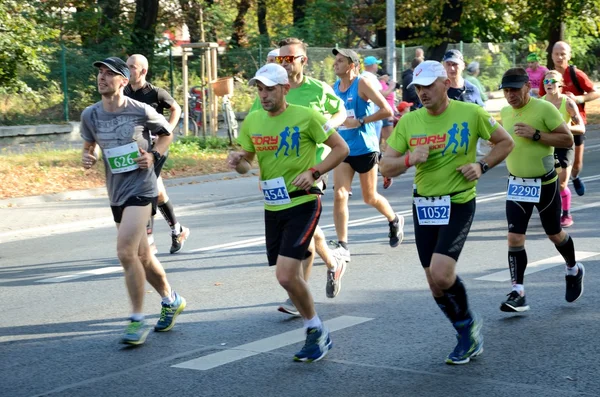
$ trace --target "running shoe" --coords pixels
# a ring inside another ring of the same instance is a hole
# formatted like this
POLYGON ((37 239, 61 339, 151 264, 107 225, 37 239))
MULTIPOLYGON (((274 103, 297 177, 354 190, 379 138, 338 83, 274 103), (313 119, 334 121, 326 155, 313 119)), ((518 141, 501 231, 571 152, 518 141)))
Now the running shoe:
POLYGON ((135 321, 131 319, 130 323, 127 327, 124 335, 121 340, 121 343, 125 344, 134 345, 140 345, 144 343, 149 332, 150 328, 145 326, 145 320, 135 321))
POLYGON ((579 299, 583 292, 583 282, 585 271, 583 264, 577 262, 578 271, 577 275, 572 276, 568 275, 565 276, 566 282, 566 293, 565 298, 567 302, 574 302, 579 299))
POLYGON ((350 262, 351 261, 351 257, 350 252, 349 250, 345 248, 337 242, 331 240, 330 239, 329 244, 335 246, 332 250, 332 254, 336 255, 346 262, 350 262))
POLYGON ((523 312, 529 310, 530 307, 526 304, 526 299, 524 295, 522 297, 518 291, 512 290, 507 296, 509 297, 500 305, 500 310, 504 312, 523 312))
POLYGON ((183 247, 185 242, 188 238, 190 234, 190 229, 185 227, 181 226, 181 230, 179 234, 172 234, 172 245, 170 249, 170 253, 173 254, 178 253, 183 247))
POLYGON ((322 328, 308 328, 306 331, 306 341, 304 346, 299 352, 295 354, 294 359, 295 361, 308 362, 320 361, 332 347, 332 342, 329 336, 328 330, 323 326, 322 328))
POLYGON ((353 195, 352 190, 351 188, 348 192, 349 197, 352 197, 353 195))
POLYGON ((404 237, 404 233, 403 229, 405 220, 403 215, 397 215, 398 220, 395 222, 389 222, 389 228, 390 230, 388 236, 390 240, 389 243, 391 247, 396 247, 402 242, 404 237))
POLYGON ((339 293, 341 289, 341 280, 346 270, 347 263, 339 256, 339 253, 333 253, 332 251, 332 255, 336 264, 336 271, 327 270, 326 295, 329 298, 335 298, 339 293))
POLYGON ((157 323, 153 329, 157 332, 166 332, 172 329, 175 324, 176 317, 184 310, 186 306, 186 302, 185 298, 174 292, 175 296, 175 301, 171 304, 161 303, 161 314, 159 319, 157 323))
POLYGON ((571 215, 562 215, 560 219, 560 223, 561 227, 566 228, 567 228, 573 225, 573 223, 574 223, 571 215))
POLYGON ((393 178, 385 177, 383 179, 383 187, 384 189, 388 189, 393 183, 393 178))
POLYGON ((585 185, 583 181, 582 182, 580 178, 574 178, 572 181, 576 192, 579 196, 583 196, 585 193, 585 185))
POLYGON ((299 311, 297 309, 292 301, 288 298, 287 300, 278 307, 278 311, 288 314, 294 317, 299 317, 300 315, 299 311))
POLYGON ((454 325, 457 331, 457 344, 453 352, 448 355, 445 362, 452 365, 460 365, 468 363, 473 358, 479 355, 483 352, 483 338, 480 331, 482 324, 482 320, 474 315, 472 320, 463 321, 464 324, 456 323, 454 325))

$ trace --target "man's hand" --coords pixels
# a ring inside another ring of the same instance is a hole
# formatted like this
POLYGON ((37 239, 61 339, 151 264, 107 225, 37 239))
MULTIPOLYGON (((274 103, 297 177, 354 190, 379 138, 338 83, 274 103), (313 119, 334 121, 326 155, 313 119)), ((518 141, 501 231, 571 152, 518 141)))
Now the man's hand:
POLYGON ((482 168, 481 164, 477 163, 472 163, 461 166, 456 169, 457 171, 462 173, 465 178, 469 181, 474 181, 480 178, 482 174, 482 168))
POLYGON ((429 146, 425 145, 420 145, 416 147, 415 147, 414 151, 409 154, 409 163, 410 165, 414 165, 426 162, 428 158, 429 154, 429 146))
POLYGON ((228 156, 227 163, 229 168, 236 170, 238 173, 243 174, 247 173, 250 169, 250 163, 245 158, 243 152, 230 152, 228 156))
POLYGON ((140 169, 147 169, 151 167, 153 165, 154 161, 154 155, 145 151, 141 148, 139 148, 140 156, 134 159, 134 160, 138 165, 140 169))
POLYGON ((532 139, 534 134, 535 134, 536 129, 524 123, 520 122, 514 125, 514 129, 515 135, 516 135, 523 138, 532 139))
POLYGON ((94 145, 93 145, 89 147, 88 152, 84 153, 82 157, 82 162, 83 166, 85 169, 89 169, 97 162, 97 158, 94 153, 95 147, 94 145))
POLYGON ((311 170, 307 170, 296 177, 292 183, 295 186, 303 190, 307 190, 311 188, 314 184, 315 180, 312 175, 312 171, 311 170))
POLYGON ((361 125, 357 118, 347 118, 343 124, 346 128, 353 129, 359 128, 361 125))

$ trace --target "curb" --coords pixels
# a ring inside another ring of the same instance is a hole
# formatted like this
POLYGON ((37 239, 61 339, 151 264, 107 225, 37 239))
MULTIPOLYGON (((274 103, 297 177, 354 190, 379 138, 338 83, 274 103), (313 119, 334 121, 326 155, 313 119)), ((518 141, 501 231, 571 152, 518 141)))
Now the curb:
MULTIPOLYGON (((21 197, 5 199, 0 199, 0 208, 9 208, 15 206, 19 206, 64 201, 78 199, 106 197, 106 187, 92 189, 69 191, 44 195, 21 197)), ((229 172, 178 178, 168 179, 164 180, 165 186, 170 187, 188 184, 194 184, 256 176, 258 175, 258 169, 253 169, 246 174, 241 175, 236 172, 229 172)), ((233 199, 231 200, 224 200, 224 202, 234 201, 239 199, 233 199)))

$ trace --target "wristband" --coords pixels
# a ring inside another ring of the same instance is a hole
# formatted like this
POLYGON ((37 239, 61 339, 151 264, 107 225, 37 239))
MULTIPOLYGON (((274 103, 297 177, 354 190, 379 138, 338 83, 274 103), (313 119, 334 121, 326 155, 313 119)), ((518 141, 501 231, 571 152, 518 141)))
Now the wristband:
POLYGON ((323 125, 323 129, 326 133, 327 132, 332 128, 330 122, 328 121, 323 125))
POLYGON ((405 155, 405 161, 404 161, 406 168, 410 168, 411 166, 409 160, 409 153, 408 151, 405 155))

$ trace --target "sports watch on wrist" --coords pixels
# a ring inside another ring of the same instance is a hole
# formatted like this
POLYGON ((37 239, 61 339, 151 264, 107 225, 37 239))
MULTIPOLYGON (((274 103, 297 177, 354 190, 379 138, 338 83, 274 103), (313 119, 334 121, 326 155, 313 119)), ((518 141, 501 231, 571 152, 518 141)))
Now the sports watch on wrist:
POLYGON ((310 168, 311 173, 312 171, 312 175, 314 179, 315 180, 316 180, 320 178, 321 174, 318 170, 314 168, 310 168))
POLYGON ((158 151, 154 150, 151 151, 151 152, 154 157, 154 163, 158 163, 162 157, 162 156, 158 151))
POLYGON ((486 161, 480 160, 479 159, 478 163, 481 167, 482 174, 484 174, 489 170, 489 166, 486 161))
POLYGON ((535 130, 535 134, 534 132, 532 139, 534 141, 539 141, 541 139, 541 135, 539 130, 535 130))
POLYGON ((358 120, 361 126, 363 126, 365 123, 364 118, 359 118, 358 120))

